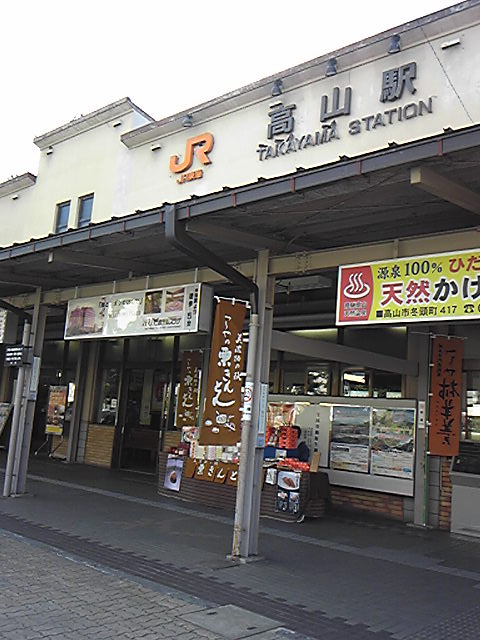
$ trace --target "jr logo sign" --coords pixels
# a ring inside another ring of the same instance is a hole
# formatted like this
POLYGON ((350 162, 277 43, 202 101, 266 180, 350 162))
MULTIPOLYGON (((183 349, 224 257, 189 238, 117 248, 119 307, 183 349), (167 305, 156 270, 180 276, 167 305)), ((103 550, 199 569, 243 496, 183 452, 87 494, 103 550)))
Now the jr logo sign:
POLYGON ((208 155, 212 149, 214 140, 212 133, 204 133, 195 137, 187 139, 186 144, 184 160, 179 163, 179 158, 176 154, 170 157, 170 169, 173 174, 182 174, 177 179, 178 184, 203 177, 203 169, 187 172, 192 166, 194 159, 194 153, 203 165, 212 164, 208 155))

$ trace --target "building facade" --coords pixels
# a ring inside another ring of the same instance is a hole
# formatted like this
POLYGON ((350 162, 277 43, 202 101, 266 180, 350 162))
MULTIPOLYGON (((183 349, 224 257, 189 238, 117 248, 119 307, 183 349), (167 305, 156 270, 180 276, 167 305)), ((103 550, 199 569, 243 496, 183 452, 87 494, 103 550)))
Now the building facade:
MULTIPOLYGON (((31 357, 25 367, 24 411, 16 419, 25 426, 23 446, 38 450, 44 445, 50 387, 66 387, 67 414, 63 434, 51 430, 53 454, 74 462, 157 472, 180 439, 178 399, 185 353, 200 352, 198 427, 201 423, 207 380, 211 323, 198 330, 146 330, 122 325, 120 311, 114 328, 96 327, 95 305, 130 306, 141 298, 144 316, 160 292, 172 313, 189 286, 202 285, 199 305, 211 297, 250 300, 260 321, 253 384, 252 428, 256 438, 255 464, 264 459, 264 427, 279 417, 302 423, 317 463, 329 474, 334 503, 420 524, 478 534, 480 524, 467 515, 480 502, 476 479, 480 364, 480 338, 475 279, 480 257, 478 230, 478 165, 480 141, 479 69, 480 2, 470 0, 286 71, 162 121, 155 121, 126 98, 34 139, 40 150, 38 177, 27 173, 0 184, 0 218, 5 235, 0 255, 1 296, 8 304, 32 314, 31 357), (463 347, 452 400, 461 402, 458 419, 462 440, 453 468, 451 454, 440 455, 431 445, 432 368, 436 337, 446 336, 463 347), (363 296, 366 282, 343 282, 341 267, 369 268, 379 292, 377 316, 366 315, 363 296), (341 311, 340 301, 350 285, 352 294, 341 311), (83 334, 68 335, 68 327, 82 327, 83 334), (403 281, 395 270, 404 264, 403 281), (383 424, 394 419, 397 430, 383 424)), ((21 368, 4 367, 1 388, 5 405, 12 402, 21 368)), ((202 453, 221 462, 224 451, 202 453)), ((21 342, 21 321, 16 342, 21 342)))

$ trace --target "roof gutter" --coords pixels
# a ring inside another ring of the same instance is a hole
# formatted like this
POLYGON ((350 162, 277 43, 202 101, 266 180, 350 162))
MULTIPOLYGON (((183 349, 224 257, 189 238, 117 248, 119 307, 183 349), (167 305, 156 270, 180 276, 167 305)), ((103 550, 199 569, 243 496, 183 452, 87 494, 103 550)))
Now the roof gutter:
POLYGON ((177 211, 175 205, 167 204, 164 208, 165 236, 168 242, 183 253, 194 259, 198 263, 208 266, 209 268, 223 276, 229 281, 234 284, 249 292, 250 303, 253 315, 257 313, 258 305, 258 288, 256 284, 190 236, 185 230, 184 226, 179 225, 177 211))

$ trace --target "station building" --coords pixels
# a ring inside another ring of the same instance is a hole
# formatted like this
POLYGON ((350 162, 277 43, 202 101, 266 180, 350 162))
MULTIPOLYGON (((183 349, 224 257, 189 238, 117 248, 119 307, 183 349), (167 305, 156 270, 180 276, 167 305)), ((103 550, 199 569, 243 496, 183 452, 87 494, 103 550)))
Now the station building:
MULTIPOLYGON (((470 0, 384 32, 157 122, 126 97, 34 139, 40 153, 38 175, 27 173, 0 184, 0 294, 4 304, 4 343, 21 344, 23 320, 14 310, 24 310, 32 317, 18 416, 27 450, 45 451, 74 463, 157 473, 165 468, 167 452, 179 444, 178 404, 183 354, 200 353, 198 427, 201 423, 212 332, 212 311, 217 299, 250 300, 253 290, 259 321, 252 421, 259 458, 263 458, 265 420, 287 415, 303 429, 320 469, 329 476, 333 504, 418 524, 478 535, 480 528, 480 240, 480 100, 480 1, 470 0), (50 388, 67 388, 64 423, 58 434, 45 435, 50 388), (176 324, 152 319, 158 299, 183 314, 176 324), (435 388, 433 378, 446 346, 453 345, 460 369, 446 363, 435 388), (436 393, 449 401, 437 410, 437 434, 446 450, 434 446, 433 402, 436 393), (117 305, 116 322, 97 322, 108 305, 117 305), (190 294, 199 308, 193 326, 185 315, 190 294), (134 306, 139 322, 129 325, 134 306), (14 336, 5 339, 12 323, 14 336)), ((11 407, 22 367, 3 366, 0 385, 1 401, 11 407)), ((193 500, 212 495, 213 486, 191 493, 193 500)), ((2 438, 8 445, 8 420, 2 438)))

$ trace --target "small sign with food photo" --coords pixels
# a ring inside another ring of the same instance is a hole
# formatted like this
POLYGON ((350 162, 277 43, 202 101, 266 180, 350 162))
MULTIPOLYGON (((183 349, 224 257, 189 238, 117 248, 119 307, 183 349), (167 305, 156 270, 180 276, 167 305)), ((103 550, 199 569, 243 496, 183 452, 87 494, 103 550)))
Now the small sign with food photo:
POLYGON ((167 489, 178 492, 180 490, 180 486, 183 468, 184 460, 171 456, 169 456, 167 460, 164 483, 164 488, 167 489))
POLYGON ((289 490, 298 490, 300 485, 300 480, 301 474, 297 472, 285 471, 278 471, 278 477, 277 484, 280 489, 289 490))

